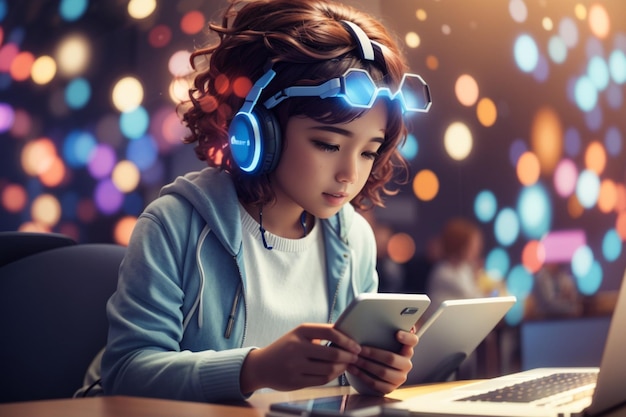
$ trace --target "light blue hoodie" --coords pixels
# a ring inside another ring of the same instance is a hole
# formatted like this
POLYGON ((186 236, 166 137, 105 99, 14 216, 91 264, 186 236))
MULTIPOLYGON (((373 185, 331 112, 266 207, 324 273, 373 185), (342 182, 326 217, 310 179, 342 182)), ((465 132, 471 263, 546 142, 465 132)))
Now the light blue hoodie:
MULTIPOLYGON (((247 292, 247 281, 252 278, 244 269, 240 214, 237 197, 230 175, 215 169, 208 168, 178 178, 162 189, 160 197, 150 204, 138 219, 124 260, 121 266, 118 287, 107 306, 109 325, 108 341, 102 361, 102 381, 105 394, 145 396, 207 402, 245 399, 246 395, 240 392, 239 380, 242 363, 251 348, 243 348, 247 323, 246 299, 255 295, 247 292)), ((375 292, 379 283, 375 268, 376 252, 374 236, 369 224, 349 205, 345 205, 338 214, 327 220, 321 220, 327 261, 328 297, 330 301, 328 323, 333 322, 353 298, 361 292, 375 292)))

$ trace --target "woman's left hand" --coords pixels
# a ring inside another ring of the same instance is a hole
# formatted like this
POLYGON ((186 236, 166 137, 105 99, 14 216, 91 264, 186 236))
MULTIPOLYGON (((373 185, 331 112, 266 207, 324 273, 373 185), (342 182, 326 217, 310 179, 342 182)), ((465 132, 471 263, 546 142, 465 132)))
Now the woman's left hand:
POLYGON ((362 346, 358 361, 355 364, 349 365, 347 371, 360 380, 359 386, 363 386, 367 387, 367 392, 372 391, 383 395, 391 392, 400 386, 406 381, 408 373, 412 368, 412 364, 413 348, 418 344, 418 338, 414 333, 414 328, 411 332, 399 330, 396 335, 397 340, 403 345, 398 353, 388 351, 368 346, 362 346))

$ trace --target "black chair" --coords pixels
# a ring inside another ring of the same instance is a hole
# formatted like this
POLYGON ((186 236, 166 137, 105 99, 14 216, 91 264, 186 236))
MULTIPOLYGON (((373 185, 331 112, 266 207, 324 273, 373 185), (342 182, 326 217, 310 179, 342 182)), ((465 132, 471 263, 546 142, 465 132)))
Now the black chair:
POLYGON ((116 289, 119 266, 125 253, 125 247, 112 244, 77 244, 48 250, 27 256, 0 267, 0 332, 2 339, 0 346, 0 402, 10 402, 71 397, 77 389, 82 386, 85 373, 94 356, 105 346, 108 326, 105 309, 107 300, 116 289))
POLYGON ((64 246, 77 245, 76 241, 66 235, 55 233, 24 232, 16 231, 4 231, 0 233, 0 267, 29 255, 55 248, 64 246))

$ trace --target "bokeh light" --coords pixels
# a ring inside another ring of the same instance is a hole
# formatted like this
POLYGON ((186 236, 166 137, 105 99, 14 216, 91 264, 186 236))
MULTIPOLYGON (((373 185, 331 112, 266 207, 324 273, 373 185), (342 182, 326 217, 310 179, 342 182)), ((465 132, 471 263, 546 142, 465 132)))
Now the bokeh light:
POLYGON ((520 230, 520 226, 519 219, 515 211, 508 207, 504 207, 496 216, 494 224, 494 234, 498 244, 506 247, 514 243, 518 237, 520 230))
POLYGON ((473 106, 477 102, 479 95, 479 89, 478 85, 476 81, 471 75, 467 74, 463 74, 456 80, 455 87, 455 93, 458 100, 462 105, 467 106, 473 106))
POLYGON ((576 196, 582 207, 588 209, 594 206, 598 200, 600 189, 600 180, 596 173, 590 170, 584 170, 579 176, 576 187, 576 196))
POLYGON ((83 35, 69 35, 59 43, 56 55, 56 60, 59 71, 67 78, 79 75, 85 71, 91 58, 91 52, 92 48, 87 38, 83 35))
POLYGON ((562 156, 563 142, 563 130, 558 113, 552 107, 542 107, 537 112, 533 120, 531 128, 531 137, 532 149, 540 163, 542 173, 547 175, 551 174, 562 156))
POLYGON ((519 180, 521 184, 527 186, 535 184, 539 180, 540 172, 540 166, 539 161, 535 154, 531 152, 524 152, 518 160, 517 165, 517 175, 519 180))
POLYGON ((57 67, 56 63, 52 57, 45 55, 37 58, 34 62, 31 71, 31 76, 33 80, 36 84, 44 85, 50 82, 54 77, 56 75, 57 67))
POLYGON ((119 80, 115 85, 112 92, 112 97, 113 105, 121 112, 130 112, 136 109, 143 102, 144 92, 141 82, 137 78, 128 76, 130 77, 125 77, 119 80))
POLYGON ((423 170, 418 172, 413 181, 413 191, 416 197, 420 200, 425 201, 429 201, 435 198, 439 190, 439 181, 437 177, 432 170, 423 170))
POLYGON ((478 120, 483 126, 488 127, 493 126, 497 119, 497 109, 495 103, 491 99, 487 98, 482 98, 478 103, 476 111, 478 120))
POLYGON ((390 237, 387 247, 389 256, 395 263, 404 263, 411 259, 415 254, 415 243, 413 238, 408 233, 396 233, 390 237))
POLYGON ((153 14, 155 10, 157 5, 155 0, 129 0, 127 8, 129 16, 135 19, 141 20, 146 18, 153 14))
POLYGON ((540 183, 524 188, 520 194, 517 207, 521 228, 526 237, 530 239, 539 239, 551 229, 553 213, 552 212, 552 206, 548 192, 540 183))
POLYGON ((488 276, 493 280, 499 281, 504 279, 507 274, 509 270, 510 264, 510 258, 508 252, 504 249, 500 247, 496 247, 489 251, 486 256, 485 261, 485 271, 488 276))
POLYGON ((447 152, 452 159, 461 160, 466 159, 473 147, 473 137, 469 129, 466 124, 459 122, 454 122, 448 126, 444 134, 444 145, 447 152))
POLYGON ((493 192, 488 190, 481 190, 477 195, 475 199, 474 206, 474 212, 476 217, 482 222, 488 222, 492 220, 497 210, 497 200, 493 192))
POLYGON ((524 72, 530 72, 534 71, 538 64, 539 60, 539 51, 535 41, 529 34, 523 34, 516 39, 514 47, 514 54, 515 60, 519 68, 524 72))

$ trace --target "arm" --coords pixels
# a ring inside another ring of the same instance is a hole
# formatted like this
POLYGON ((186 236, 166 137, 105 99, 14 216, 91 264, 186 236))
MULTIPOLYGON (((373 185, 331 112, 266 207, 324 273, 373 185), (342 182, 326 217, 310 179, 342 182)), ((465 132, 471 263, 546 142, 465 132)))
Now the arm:
MULTIPOLYGON (((109 302, 107 309, 110 326, 107 346, 102 363, 103 386, 107 395, 135 395, 197 401, 206 401, 244 398, 239 389, 239 373, 244 360, 250 349, 239 348, 231 342, 232 349, 215 349, 198 337, 189 337, 183 330, 183 312, 185 304, 193 301, 195 294, 188 293, 190 288, 198 289, 196 283, 191 284, 183 282, 183 271, 196 267, 193 252, 186 247, 187 241, 181 234, 190 232, 185 227, 166 225, 168 216, 156 216, 149 212, 139 218, 128 249, 127 256, 121 266, 118 289, 109 302), (176 236, 176 230, 180 230, 181 236, 176 236)), ((221 336, 223 330, 214 323, 205 323, 202 332, 221 336)), ((180 222, 184 217, 185 207, 176 206, 178 216, 171 220, 180 222)))

